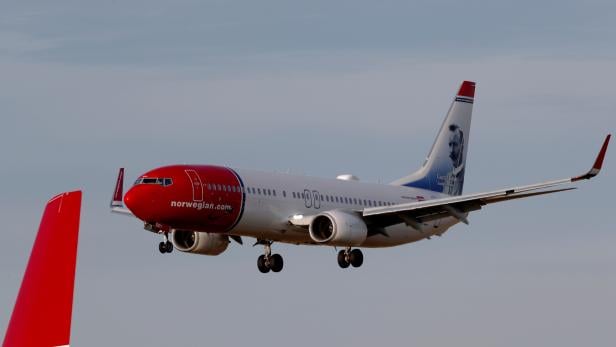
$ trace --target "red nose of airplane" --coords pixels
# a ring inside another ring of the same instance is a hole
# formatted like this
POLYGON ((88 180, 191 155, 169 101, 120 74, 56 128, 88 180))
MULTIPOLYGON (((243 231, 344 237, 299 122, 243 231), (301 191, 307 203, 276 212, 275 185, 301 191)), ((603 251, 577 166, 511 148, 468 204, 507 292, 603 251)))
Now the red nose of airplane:
POLYGON ((156 205, 154 199, 155 195, 148 191, 150 187, 142 186, 134 186, 128 190, 124 196, 124 201, 125 205, 135 216, 144 221, 152 222, 156 220, 154 208, 156 205))

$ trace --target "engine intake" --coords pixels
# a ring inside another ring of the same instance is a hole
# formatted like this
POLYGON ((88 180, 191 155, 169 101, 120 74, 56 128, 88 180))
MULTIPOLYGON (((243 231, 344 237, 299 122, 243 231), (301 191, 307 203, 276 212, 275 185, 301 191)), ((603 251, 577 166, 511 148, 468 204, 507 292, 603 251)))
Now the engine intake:
POLYGON ((334 210, 322 213, 315 217, 309 226, 309 232, 310 236, 315 242, 328 244, 338 246, 359 246, 366 240, 368 233, 367 227, 362 218, 355 214, 347 212, 334 210))
POLYGON ((218 255, 226 250, 230 241, 227 235, 203 232, 185 231, 176 230, 172 232, 171 239, 176 249, 183 252, 193 253, 207 255, 218 255))

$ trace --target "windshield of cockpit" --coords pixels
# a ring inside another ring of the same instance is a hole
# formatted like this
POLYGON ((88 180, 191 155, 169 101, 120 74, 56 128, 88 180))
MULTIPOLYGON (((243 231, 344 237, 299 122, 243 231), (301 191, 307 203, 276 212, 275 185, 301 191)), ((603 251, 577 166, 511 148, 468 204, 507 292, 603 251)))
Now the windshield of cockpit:
POLYGON ((168 186, 172 184, 173 184, 173 180, 170 178, 166 178, 146 177, 140 177, 135 181, 134 185, 139 185, 144 184, 155 185, 168 186))

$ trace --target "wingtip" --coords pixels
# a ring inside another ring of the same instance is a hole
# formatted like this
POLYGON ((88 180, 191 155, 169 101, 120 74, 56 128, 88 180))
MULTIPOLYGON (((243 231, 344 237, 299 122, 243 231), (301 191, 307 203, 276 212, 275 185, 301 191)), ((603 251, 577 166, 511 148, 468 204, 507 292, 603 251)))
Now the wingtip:
POLYGON ((123 167, 119 169, 119 170, 113 195, 111 203, 111 207, 118 206, 123 206, 122 201, 123 196, 124 174, 124 169, 123 167))
POLYGON ((611 134, 608 134, 605 139, 601 148, 596 158, 592 167, 586 174, 572 178, 571 180, 574 182, 584 179, 590 179, 598 175, 602 168, 605 157, 611 136, 611 134))
POLYGON ((600 170, 603 164, 604 159, 606 154, 610 139, 611 139, 611 134, 608 134, 605 139, 601 149, 597 157, 593 166, 593 170, 594 169, 600 170))

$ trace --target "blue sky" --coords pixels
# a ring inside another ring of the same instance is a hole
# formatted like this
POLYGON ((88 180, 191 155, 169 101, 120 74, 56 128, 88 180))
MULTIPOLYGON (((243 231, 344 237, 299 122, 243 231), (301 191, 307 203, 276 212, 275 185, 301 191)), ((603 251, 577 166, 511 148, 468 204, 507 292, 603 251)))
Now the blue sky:
POLYGON ((0 213, 6 231, 0 258, 0 331, 4 331, 45 201, 56 192, 82 187, 84 198, 72 341, 74 345, 104 346, 109 344, 163 346, 264 344, 279 346, 404 344, 478 346, 537 344, 552 346, 607 345, 612 341, 616 294, 613 211, 613 147, 607 156, 604 171, 594 182, 580 184, 578 191, 491 206, 470 216, 471 226, 456 226, 441 238, 390 249, 365 251, 366 262, 360 271, 342 271, 336 266, 334 249, 275 245, 275 250, 285 256, 285 271, 275 276, 258 274, 255 262, 261 248, 233 245, 221 256, 157 255, 158 237, 142 230, 137 221, 107 212, 117 167, 126 166, 128 182, 151 167, 172 163, 211 163, 329 177, 351 172, 366 181, 386 182, 405 175, 421 164, 461 80, 470 79, 478 82, 465 189, 468 193, 580 174, 590 166, 605 134, 614 131, 616 6, 610 1, 506 2, 482 1, 381 1, 300 2, 276 1, 77 2, 29 3, 7 1, 0 6, 0 101, 2 105, 0 213))

